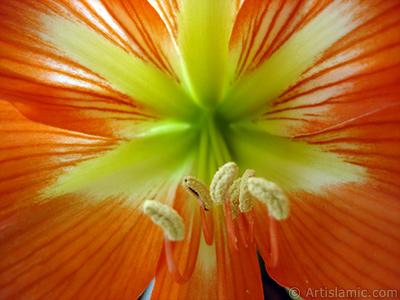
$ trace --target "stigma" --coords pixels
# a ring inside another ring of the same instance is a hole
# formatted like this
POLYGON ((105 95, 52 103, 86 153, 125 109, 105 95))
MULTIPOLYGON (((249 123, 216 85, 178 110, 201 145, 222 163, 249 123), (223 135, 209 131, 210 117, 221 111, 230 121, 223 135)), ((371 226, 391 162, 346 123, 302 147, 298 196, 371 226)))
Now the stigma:
MULTIPOLYGON (((250 169, 246 170, 241 177, 237 178, 240 168, 233 162, 229 162, 220 167, 214 176, 209 187, 198 178, 191 176, 183 178, 182 185, 189 195, 198 200, 201 225, 205 243, 210 246, 214 243, 214 222, 212 209, 223 209, 225 226, 228 239, 228 244, 230 252, 236 252, 240 250, 239 243, 246 248, 255 245, 255 214, 253 204, 255 200, 268 208, 269 242, 270 246, 269 257, 263 259, 268 267, 276 267, 279 253, 277 233, 277 222, 289 218, 289 201, 282 189, 276 184, 265 179, 256 177, 256 172, 250 169)), ((183 284, 190 278, 194 269, 194 264, 181 274, 178 269, 173 253, 173 242, 178 242, 183 240, 185 236, 185 226, 182 218, 173 208, 152 200, 146 200, 143 205, 144 213, 150 216, 152 220, 164 230, 164 251, 169 272, 177 283, 183 284)), ((196 257, 198 250, 194 249, 196 257)))

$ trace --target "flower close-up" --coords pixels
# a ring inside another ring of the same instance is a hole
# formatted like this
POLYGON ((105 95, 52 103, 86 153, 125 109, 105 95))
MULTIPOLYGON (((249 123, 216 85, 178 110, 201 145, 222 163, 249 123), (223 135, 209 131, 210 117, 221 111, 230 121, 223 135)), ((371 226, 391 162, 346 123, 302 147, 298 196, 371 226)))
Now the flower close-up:
POLYGON ((116 299, 120 300, 137 299, 154 279, 151 299, 273 299, 263 287, 262 269, 294 298, 312 299, 325 298, 398 298, 400 283, 400 2, 385 0, 82 0, 0 0, 0 299, 116 299))

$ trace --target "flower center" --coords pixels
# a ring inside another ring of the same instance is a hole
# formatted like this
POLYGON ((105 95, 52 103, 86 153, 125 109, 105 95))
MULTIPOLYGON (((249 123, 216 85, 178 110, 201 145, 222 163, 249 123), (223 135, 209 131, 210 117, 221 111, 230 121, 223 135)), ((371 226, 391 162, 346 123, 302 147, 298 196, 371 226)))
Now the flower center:
MULTIPOLYGON (((266 263, 271 267, 275 267, 278 260, 278 249, 276 225, 276 221, 286 219, 289 214, 289 201, 283 192, 277 185, 262 178, 256 178, 254 170, 246 170, 241 178, 237 179, 238 169, 236 163, 230 162, 223 165, 215 174, 209 188, 204 182, 192 176, 184 177, 182 184, 187 192, 198 200, 199 204, 204 238, 207 245, 212 245, 214 239, 213 216, 211 210, 223 205, 229 248, 231 252, 239 251, 238 242, 247 248, 254 243, 254 230, 255 216, 252 203, 255 199, 267 206, 269 212, 270 246, 270 258, 266 263)), ((144 205, 144 212, 150 216, 155 223, 162 227, 165 233, 164 238, 164 247, 168 268, 175 281, 181 284, 185 283, 191 276, 194 269, 194 264, 181 275, 177 268, 173 252, 172 241, 184 240, 185 227, 178 213, 168 206, 148 199, 144 205)))
POLYGON ((196 167, 195 173, 203 182, 210 183, 215 171, 220 166, 232 160, 232 159, 225 136, 226 129, 229 125, 222 118, 222 117, 213 110, 209 109, 204 109, 202 115, 200 116, 196 126, 198 134, 198 147, 196 167))

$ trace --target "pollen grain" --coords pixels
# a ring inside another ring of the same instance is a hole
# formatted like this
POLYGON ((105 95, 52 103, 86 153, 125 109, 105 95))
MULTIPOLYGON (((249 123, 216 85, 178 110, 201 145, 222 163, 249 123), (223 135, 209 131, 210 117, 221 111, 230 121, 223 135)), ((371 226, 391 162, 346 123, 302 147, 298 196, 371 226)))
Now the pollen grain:
POLYGON ((229 191, 230 201, 231 206, 232 214, 233 219, 236 219, 238 217, 239 209, 239 202, 240 190, 241 178, 239 178, 235 180, 230 187, 229 191))

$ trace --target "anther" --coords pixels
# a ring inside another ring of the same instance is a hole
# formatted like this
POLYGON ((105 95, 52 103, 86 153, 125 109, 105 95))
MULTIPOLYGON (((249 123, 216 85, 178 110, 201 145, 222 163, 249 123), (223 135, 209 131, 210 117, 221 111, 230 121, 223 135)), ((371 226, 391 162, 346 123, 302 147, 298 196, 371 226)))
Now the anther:
POLYGON ((185 235, 185 226, 182 217, 173 209, 167 205, 161 203, 157 201, 151 200, 145 200, 143 206, 144 213, 150 216, 153 222, 162 227, 169 240, 174 241, 180 241, 184 239, 185 235))
POLYGON ((280 187, 274 183, 266 180, 262 178, 250 178, 248 181, 248 186, 250 194, 262 202, 267 205, 269 213, 277 220, 283 220, 287 218, 289 214, 289 202, 286 196, 280 187))
POLYGON ((251 169, 247 169, 249 170, 246 170, 241 179, 240 189, 239 204, 240 211, 245 213, 249 212, 252 208, 252 198, 248 188, 248 181, 250 177, 254 177, 255 175, 255 171, 251 169))
POLYGON ((182 184, 186 191, 193 196, 203 203, 204 207, 206 211, 210 210, 212 206, 212 203, 210 195, 210 191, 207 185, 200 180, 192 176, 188 176, 183 179, 182 184))
POLYGON ((225 202, 225 197, 227 193, 229 188, 233 182, 237 175, 238 171, 238 166, 233 162, 229 162, 222 166, 215 174, 211 184, 210 189, 211 198, 215 204, 219 205, 223 205, 225 202))
POLYGON ((231 207, 232 213, 232 218, 235 219, 238 217, 239 211, 239 204, 240 188, 241 178, 239 178, 234 181, 229 190, 229 194, 231 207))

